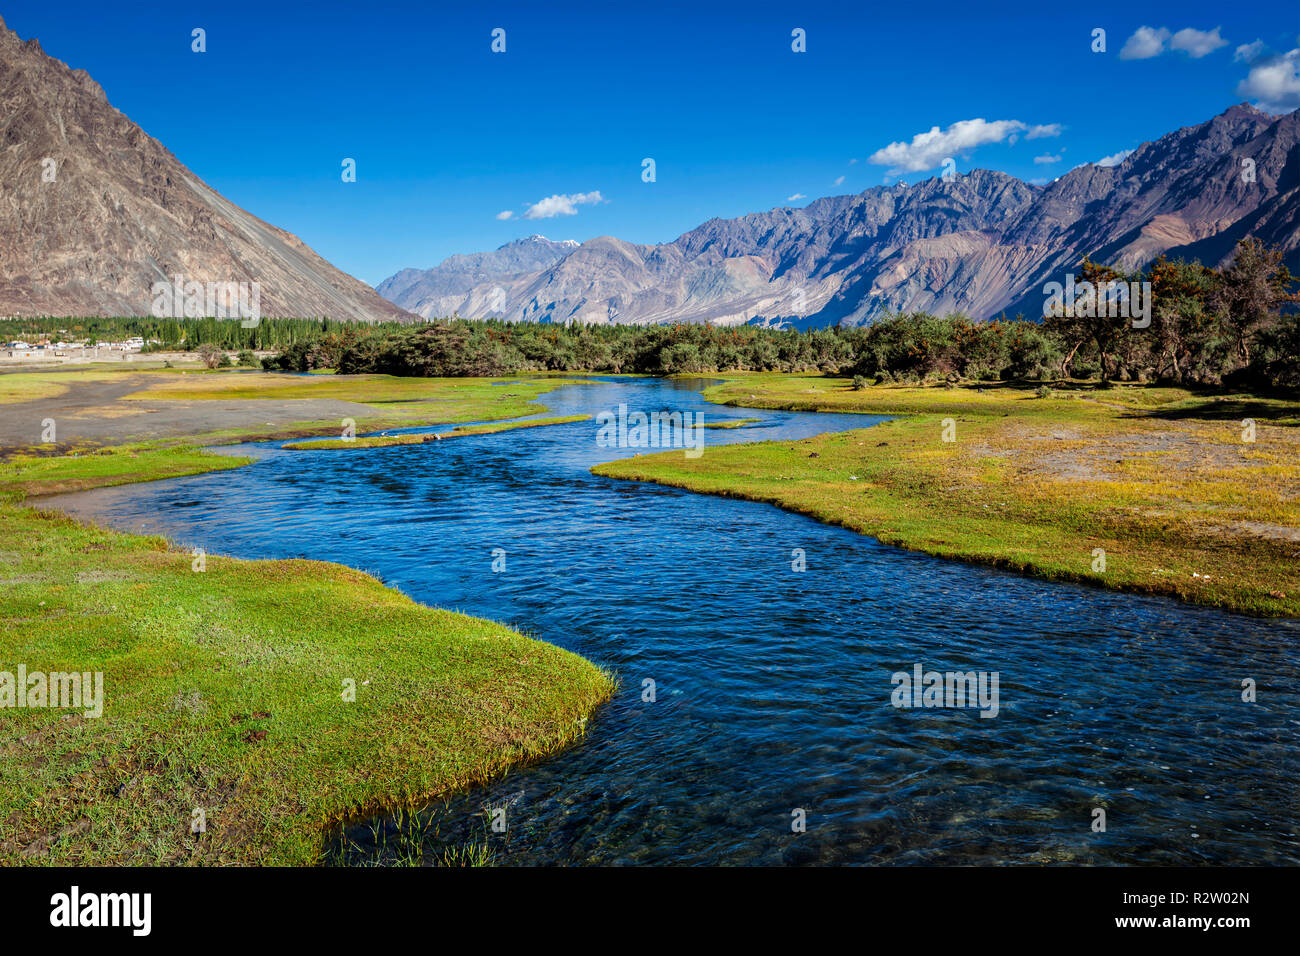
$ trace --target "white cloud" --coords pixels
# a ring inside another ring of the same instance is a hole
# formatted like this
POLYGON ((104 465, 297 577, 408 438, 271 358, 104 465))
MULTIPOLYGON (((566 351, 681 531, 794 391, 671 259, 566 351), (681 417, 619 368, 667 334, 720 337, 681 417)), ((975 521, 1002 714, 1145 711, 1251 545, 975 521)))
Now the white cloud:
POLYGON ((1028 140, 1033 140, 1041 138, 1059 137, 1063 128, 1061 124, 1057 123, 1036 125, 1030 127, 1025 137, 1028 140))
POLYGON ((1244 62, 1248 64, 1252 63, 1260 58, 1264 51, 1265 45, 1261 38, 1256 40, 1248 44, 1243 44, 1237 47, 1234 54, 1234 62, 1244 62))
POLYGON ((1096 161, 1096 165, 1103 167, 1112 167, 1117 166, 1123 162, 1126 158, 1132 154, 1135 150, 1127 149, 1116 153, 1096 161))
POLYGON ((934 125, 929 132, 916 134, 909 143, 894 142, 872 154, 868 159, 871 164, 889 166, 888 175, 893 176, 906 171, 923 171, 937 168, 944 159, 989 143, 1000 142, 1028 128, 1024 122, 1009 120, 988 122, 981 118, 953 122, 945 131, 934 125))
POLYGON ((832 186, 838 187, 844 183, 845 178, 842 174, 832 182, 832 186))
POLYGON ((1034 157, 1033 162, 1036 164, 1053 164, 1061 161, 1062 157, 1061 155, 1054 155, 1046 154, 1040 156, 1034 157))
POLYGON ((1193 58, 1200 58, 1226 45, 1229 42, 1220 36, 1220 26, 1211 31, 1202 31, 1191 28, 1185 28, 1175 33, 1169 41, 1170 49, 1183 51, 1193 58))
POLYGON ((796 192, 796 193, 788 197, 786 201, 789 202, 794 202, 802 199, 807 198, 804 194, 796 192))
POLYGON ((535 203, 524 212, 523 218, 532 220, 550 218, 561 215, 576 215, 578 205, 602 203, 604 200, 599 191, 586 193, 568 194, 556 194, 535 203))
MULTIPOLYGON (((1166 28, 1155 28, 1141 25, 1128 39, 1120 52, 1120 59, 1128 60, 1153 58, 1162 54, 1166 48, 1183 52, 1193 59, 1199 59, 1228 44, 1227 40, 1220 35, 1221 26, 1208 31, 1187 27, 1172 33, 1166 28)), ((1245 48, 1238 48, 1238 54, 1245 48)))
POLYGON ((495 218, 503 221, 512 219, 514 214, 512 210, 504 210, 498 213, 495 218))
POLYGON ((1146 26, 1141 26, 1127 40, 1119 55, 1119 59, 1145 59, 1157 56, 1164 51, 1164 43, 1170 38, 1170 32, 1164 28, 1157 29, 1146 26))
POLYGON ((1276 113, 1284 113, 1300 108, 1300 47, 1281 55, 1267 58, 1252 65, 1247 77, 1240 82, 1237 88, 1238 95, 1256 100, 1260 108, 1276 113))
POLYGON ((850 166, 854 165, 858 163, 858 159, 856 158, 852 158, 848 161, 850 166))

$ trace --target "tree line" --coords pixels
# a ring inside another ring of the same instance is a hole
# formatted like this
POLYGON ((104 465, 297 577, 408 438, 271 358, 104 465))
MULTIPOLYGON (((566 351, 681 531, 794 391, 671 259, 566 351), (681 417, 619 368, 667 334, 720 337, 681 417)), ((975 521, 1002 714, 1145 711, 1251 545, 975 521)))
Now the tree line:
POLYGON ((98 317, 38 317, 0 319, 0 341, 47 339, 96 343, 116 342, 138 336, 146 341, 145 351, 193 351, 206 344, 234 351, 284 349, 300 342, 315 341, 326 335, 336 335, 358 324, 321 318, 261 318, 255 328, 245 328, 237 320, 209 318, 98 317))
MULTIPOLYGON (((915 383, 934 380, 1043 381, 1064 378, 1300 389, 1300 323, 1293 307, 1300 298, 1281 252, 1245 238, 1223 269, 1161 257, 1144 270, 1130 273, 1083 259, 1077 280, 1097 289, 1109 283, 1146 284, 1147 322, 1140 327, 1123 311, 1066 302, 1042 319, 1006 318, 978 322, 958 314, 941 317, 919 312, 889 316, 868 326, 801 331, 754 326, 666 325, 565 325, 451 318, 416 324, 369 324, 321 319, 262 319, 256 328, 243 328, 238 321, 213 319, 97 318, 0 319, 0 338, 49 336, 106 341, 138 335, 157 342, 152 349, 278 350, 262 364, 267 369, 303 372, 317 369, 410 376, 495 376, 538 371, 664 374, 704 374, 729 371, 827 372, 854 376, 862 381, 915 383)), ((215 365, 222 357, 209 350, 203 360, 215 365)))
POLYGON ((1249 238, 1240 242, 1231 263, 1219 270, 1180 260, 1157 259, 1145 272, 1129 273, 1083 260, 1078 281, 1101 287, 1110 282, 1149 283, 1150 324, 1139 328, 1125 311, 1076 305, 1055 309, 1046 318, 975 321, 960 315, 899 314, 864 327, 795 331, 754 326, 666 325, 564 325, 452 319, 414 326, 355 327, 295 344, 264 363, 267 368, 300 371, 329 367, 341 373, 382 373, 403 376, 490 376, 538 371, 668 374, 750 370, 830 372, 881 382, 918 382, 939 380, 1036 381, 1071 378, 1250 387, 1300 387, 1300 325, 1288 306, 1299 300, 1281 254, 1249 238))

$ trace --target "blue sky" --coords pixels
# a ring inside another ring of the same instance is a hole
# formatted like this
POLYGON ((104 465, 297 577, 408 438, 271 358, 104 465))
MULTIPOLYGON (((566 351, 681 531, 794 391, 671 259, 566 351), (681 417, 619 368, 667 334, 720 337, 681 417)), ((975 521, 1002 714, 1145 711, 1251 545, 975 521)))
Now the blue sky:
POLYGON ((729 217, 939 173, 939 154, 954 156, 958 171, 992 167, 1026 179, 1046 179, 1214 115, 1233 103, 1272 96, 1274 109, 1292 108, 1300 17, 1295 3, 998 3, 996 14, 970 0, 912 3, 565 3, 227 3, 137 3, 110 11, 101 3, 9 3, 2 13, 9 28, 101 82, 111 102, 230 200, 299 236, 332 263, 374 285, 403 266, 430 267, 451 253, 486 250, 531 233, 582 240, 606 234, 641 243, 667 241, 713 216, 729 217), (206 30, 207 53, 191 52, 191 30, 206 30), (1093 28, 1106 29, 1106 53, 1091 52, 1093 28), (506 29, 506 53, 493 54, 491 31, 506 29), (806 53, 791 51, 794 28, 806 30, 806 53), (341 163, 356 159, 357 181, 342 182, 341 163), (645 157, 656 162, 656 182, 641 181, 645 157), (937 126, 937 142, 913 141, 937 126))

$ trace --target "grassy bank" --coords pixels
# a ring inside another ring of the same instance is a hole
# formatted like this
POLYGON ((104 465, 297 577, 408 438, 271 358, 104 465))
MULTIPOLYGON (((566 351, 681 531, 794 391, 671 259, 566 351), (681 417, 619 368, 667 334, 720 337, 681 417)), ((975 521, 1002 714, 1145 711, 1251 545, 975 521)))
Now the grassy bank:
POLYGON ((768 502, 874 536, 884 543, 1057 579, 1176 597, 1198 603, 1260 615, 1300 616, 1300 404, 1245 396, 1199 396, 1184 390, 1138 386, 1102 389, 1065 383, 1049 391, 993 385, 963 388, 878 386, 857 390, 841 378, 761 374, 734 378, 705 392, 715 402, 750 407, 873 413, 900 416, 875 427, 790 443, 769 442, 708 448, 699 460, 669 453, 640 456, 597 467, 598 474, 768 502), (1243 419, 1255 421, 1254 442, 1243 441, 1243 419))
POLYGON ((561 416, 523 421, 465 426, 459 426, 448 433, 443 437, 453 437, 492 434, 506 431, 585 421, 589 420, 593 417, 588 414, 577 414, 579 415, 561 416))
MULTIPOLYGON (((208 863, 310 864, 318 861, 324 835, 332 825, 359 814, 412 807, 562 747, 581 735, 591 711, 612 694, 613 678, 582 658, 494 623, 420 605, 365 574, 337 565, 308 561, 250 561, 195 555, 164 540, 102 530, 35 507, 41 494, 238 467, 246 460, 206 454, 196 447, 165 441, 52 456, 17 456, 0 463, 0 581, 4 586, 0 624, 0 672, 103 672, 103 716, 85 717, 82 708, 0 710, 0 863, 87 865, 208 863)), ((501 386, 448 400, 468 417, 482 418, 484 401, 526 403, 536 392, 501 386)))
MULTIPOLYGON (((583 382, 558 376, 532 376, 520 379, 482 378, 441 379, 435 378, 404 378, 385 375, 296 375, 276 373, 201 370, 189 372, 159 372, 150 386, 126 396, 122 402, 170 400, 194 403, 249 400, 288 402, 315 400, 331 400, 367 406, 347 414, 359 433, 469 421, 492 421, 519 418, 547 411, 537 399, 554 388, 583 382)), ((204 430, 193 435, 191 440, 211 444, 307 437, 340 432, 341 418, 305 420, 282 424, 204 430)))
POLYGON ((166 442, 146 442, 106 447, 88 447, 66 455, 22 454, 0 461, 0 501, 15 503, 34 496, 60 494, 101 487, 178 477, 243 466, 253 459, 213 455, 196 446, 166 442))
POLYGON ((111 380, 117 372, 100 368, 92 369, 73 368, 64 371, 7 369, 0 371, 0 405, 32 401, 54 397, 65 393, 71 385, 81 382, 99 382, 111 380))
POLYGON ((501 421, 545 413, 539 397, 560 386, 586 382, 551 374, 512 378, 402 378, 376 374, 358 375, 269 373, 244 369, 166 369, 134 367, 0 373, 0 404, 9 418, 0 420, 0 457, 18 452, 61 453, 90 445, 112 445, 160 440, 203 445, 341 435, 346 426, 362 433, 474 421, 501 421), (58 422, 58 444, 36 445, 47 418, 58 422))
POLYGON ((427 443, 453 438, 488 434, 590 420, 592 416, 583 414, 520 421, 457 427, 447 432, 439 434, 362 436, 351 440, 331 439, 294 442, 281 446, 286 449, 297 450, 334 450, 383 447, 427 443))

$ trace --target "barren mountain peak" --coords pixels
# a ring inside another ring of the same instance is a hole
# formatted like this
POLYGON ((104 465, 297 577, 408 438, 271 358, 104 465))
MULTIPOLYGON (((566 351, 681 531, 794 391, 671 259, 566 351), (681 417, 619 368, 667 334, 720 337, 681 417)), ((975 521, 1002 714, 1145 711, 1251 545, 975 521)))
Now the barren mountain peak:
POLYGON ((110 105, 103 90, 89 75, 46 55, 34 39, 22 44, 8 27, 0 27, 0 114, 6 115, 6 150, 0 153, 0 175, 8 187, 0 212, 0 315, 143 315, 155 310, 157 282, 244 283, 258 287, 261 315, 338 318, 368 321, 402 319, 406 313, 320 258, 297 238, 255 217, 217 194, 160 144, 110 105))

